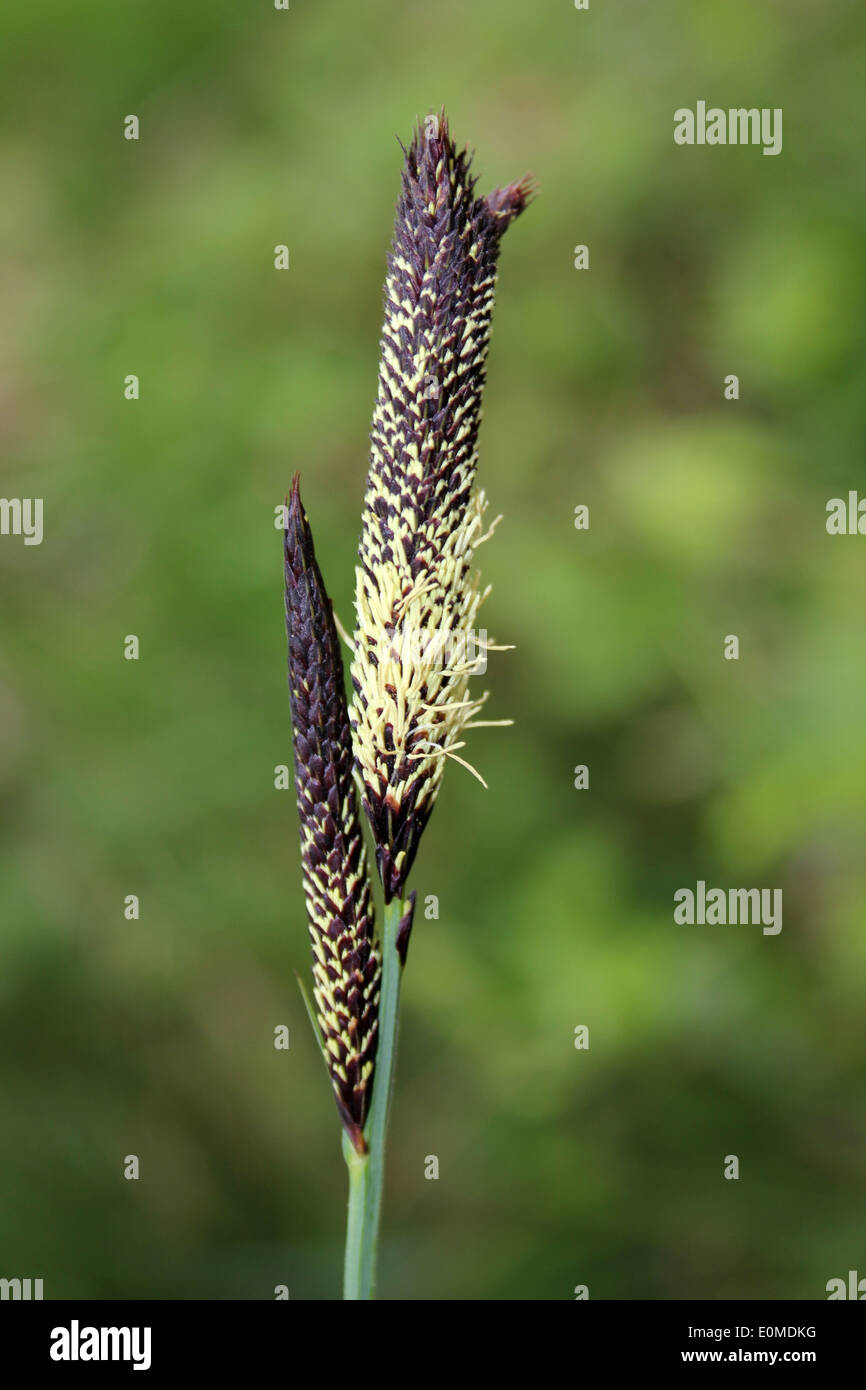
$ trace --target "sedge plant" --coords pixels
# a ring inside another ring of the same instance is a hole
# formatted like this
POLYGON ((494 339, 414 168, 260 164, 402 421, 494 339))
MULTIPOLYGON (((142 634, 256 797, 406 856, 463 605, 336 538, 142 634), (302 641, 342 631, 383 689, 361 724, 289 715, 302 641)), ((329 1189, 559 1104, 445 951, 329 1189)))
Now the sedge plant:
POLYGON ((417 127, 404 159, 393 241, 388 259, 378 386, 356 574, 355 629, 351 641, 352 706, 348 707, 338 633, 295 477, 284 538, 289 679, 304 887, 313 957, 313 997, 305 994, 343 1125, 343 1149, 350 1179, 343 1298, 374 1298, 389 1111, 396 1053, 401 984, 416 900, 406 884, 449 759, 482 778, 461 754, 467 731, 492 723, 478 717, 487 698, 470 688, 475 664, 467 650, 484 597, 473 554, 494 528, 485 524, 486 498, 476 483, 478 435, 501 237, 532 197, 528 178, 476 198, 468 153, 457 149, 443 112, 417 127), (385 907, 378 928, 358 805, 359 798, 371 830, 385 907))

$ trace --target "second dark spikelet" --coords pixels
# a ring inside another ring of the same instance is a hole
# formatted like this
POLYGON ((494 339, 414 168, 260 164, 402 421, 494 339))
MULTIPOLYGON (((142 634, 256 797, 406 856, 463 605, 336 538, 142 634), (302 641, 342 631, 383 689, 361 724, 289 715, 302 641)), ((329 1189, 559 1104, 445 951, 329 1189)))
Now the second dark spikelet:
POLYGON ((353 782, 351 739, 339 642, 330 604, 315 557, 311 531, 302 506, 297 476, 293 483, 284 538, 286 620, 289 656, 289 680, 304 886, 312 948, 315 1009, 326 1061, 343 1125, 357 1151, 364 1152, 363 1128, 369 1107, 377 1044, 381 963, 375 935, 371 889, 353 782))

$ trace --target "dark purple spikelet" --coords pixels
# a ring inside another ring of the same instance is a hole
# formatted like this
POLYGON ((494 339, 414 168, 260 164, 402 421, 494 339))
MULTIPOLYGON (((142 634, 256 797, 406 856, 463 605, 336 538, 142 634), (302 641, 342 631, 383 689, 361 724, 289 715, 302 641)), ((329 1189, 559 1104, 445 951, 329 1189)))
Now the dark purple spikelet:
POLYGON ((377 1044, 381 964, 374 926, 374 908, 353 780, 351 742, 340 647, 330 604, 315 556, 310 528, 302 504, 296 475, 288 505, 288 523, 284 536, 286 621, 289 657, 289 682, 304 885, 313 955, 313 995, 325 1057, 343 1124, 356 1150, 364 1152, 363 1129, 369 1106, 377 1044))
POLYGON ((467 153, 456 149, 443 113, 419 126, 407 151, 386 282, 378 395, 371 431, 371 452, 357 574, 352 721, 357 766, 364 784, 364 805, 373 829, 386 900, 400 895, 438 791, 445 761, 481 702, 468 697, 466 664, 409 651, 403 639, 421 632, 454 634, 472 629, 480 598, 472 566, 473 549, 483 538, 484 495, 476 489, 477 442, 501 237, 532 196, 528 178, 476 198, 467 153))

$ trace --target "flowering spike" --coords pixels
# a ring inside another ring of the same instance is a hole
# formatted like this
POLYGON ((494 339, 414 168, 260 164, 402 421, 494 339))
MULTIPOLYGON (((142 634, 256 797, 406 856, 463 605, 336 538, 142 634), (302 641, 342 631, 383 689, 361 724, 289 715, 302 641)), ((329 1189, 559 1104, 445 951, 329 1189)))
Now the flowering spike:
POLYGON ((293 482, 284 536, 286 621, 289 653, 289 682, 304 885, 313 955, 313 997, 324 1053, 343 1124, 357 1152, 364 1152, 363 1129, 369 1105, 377 1044, 381 963, 374 931, 374 909, 353 781, 350 733, 340 649, 331 607, 316 560, 311 531, 302 506, 297 475, 293 482))
POLYGON ((393 243, 388 261, 378 392, 371 430, 371 455, 356 581, 352 724, 357 768, 364 787, 363 803, 373 829, 386 901, 400 894, 438 791, 445 759, 482 702, 467 695, 473 663, 464 656, 483 595, 472 567, 474 549, 484 538, 486 499, 476 486, 477 441, 501 236, 533 196, 527 178, 476 199, 466 151, 457 152, 443 112, 420 125, 405 156, 393 243))

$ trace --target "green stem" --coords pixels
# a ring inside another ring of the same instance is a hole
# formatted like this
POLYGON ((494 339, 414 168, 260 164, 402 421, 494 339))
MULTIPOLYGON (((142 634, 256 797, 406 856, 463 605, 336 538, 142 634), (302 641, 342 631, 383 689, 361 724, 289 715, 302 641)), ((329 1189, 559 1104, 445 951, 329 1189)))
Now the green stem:
POLYGON ((382 945, 383 957, 379 1015, 378 1043, 370 1110, 365 1130, 367 1154, 359 1155, 344 1134, 343 1150, 349 1173, 349 1196, 344 1275, 344 1300, 369 1300, 375 1298, 376 1264, 384 1177, 387 1128, 396 1054, 400 990, 402 967, 396 947, 397 932, 404 912, 403 901, 397 898, 385 907, 382 945))

